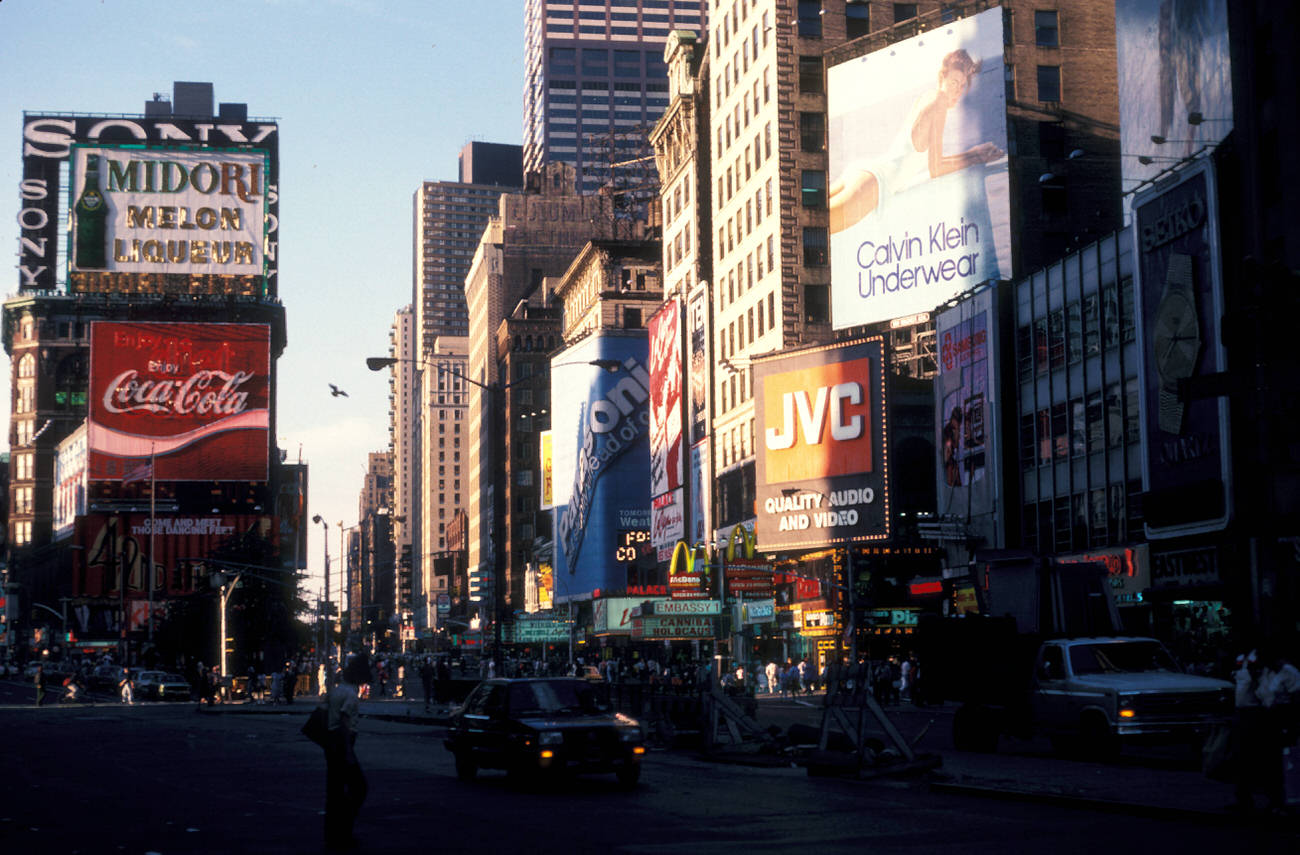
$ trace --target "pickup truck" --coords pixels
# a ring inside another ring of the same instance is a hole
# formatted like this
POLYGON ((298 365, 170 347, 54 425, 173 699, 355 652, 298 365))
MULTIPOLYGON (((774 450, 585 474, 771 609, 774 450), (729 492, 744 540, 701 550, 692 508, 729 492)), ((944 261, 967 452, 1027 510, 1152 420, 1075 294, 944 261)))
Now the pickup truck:
POLYGON ((1015 633, 1014 624, 992 619, 942 621, 946 626, 930 633, 930 643, 922 657, 922 677, 928 698, 960 701, 954 720, 954 745, 960 750, 995 751, 1000 735, 1047 736, 1058 751, 1078 747, 1092 756, 1113 755, 1126 742, 1157 739, 1192 742, 1203 737, 1213 725, 1229 721, 1234 711, 1234 688, 1229 682, 1183 673, 1161 642, 1153 638, 1122 636, 1047 638, 1015 633))

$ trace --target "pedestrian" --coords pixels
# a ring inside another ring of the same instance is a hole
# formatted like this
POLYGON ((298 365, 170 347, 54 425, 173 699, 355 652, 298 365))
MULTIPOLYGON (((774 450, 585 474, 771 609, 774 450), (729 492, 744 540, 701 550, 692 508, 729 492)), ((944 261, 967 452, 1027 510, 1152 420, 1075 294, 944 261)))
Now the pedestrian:
POLYGON ((806 658, 802 658, 797 667, 797 684, 798 692, 805 693, 811 692, 811 688, 808 676, 809 666, 806 658))
POLYGON ((419 671, 424 697, 424 706, 426 712, 430 711, 433 700, 433 689, 436 673, 432 661, 432 657, 426 655, 419 671))
POLYGON ((246 695, 249 702, 255 702, 259 699, 260 693, 260 677, 257 673, 256 667, 250 664, 247 675, 246 695))
POLYGON ((284 681, 283 671, 279 669, 275 669, 272 673, 271 678, 271 686, 270 690, 271 702, 274 705, 278 705, 282 701, 284 691, 283 687, 284 681))
POLYGON ((283 690, 285 703, 291 705, 293 701, 295 685, 297 677, 297 672, 294 663, 290 660, 285 663, 283 675, 283 690))
POLYGON ((395 692, 395 697, 400 698, 405 698, 405 664, 404 660, 399 660, 397 668, 397 680, 395 692))
POLYGON ((326 766, 325 841, 327 847, 334 849, 355 847, 354 823, 367 794, 367 782, 355 752, 359 714, 359 687, 369 679, 369 665, 363 653, 348 662, 343 671, 341 681, 319 700, 327 715, 327 734, 324 746, 326 766))
POLYGON ((121 701, 126 704, 133 705, 133 691, 132 678, 129 668, 123 666, 117 686, 120 694, 121 701))
POLYGON ((451 703, 451 684, 452 674, 449 660, 444 657, 438 660, 436 668, 436 699, 438 703, 451 703))
POLYGON ((326 662, 322 660, 318 663, 317 674, 317 691, 318 695, 325 695, 328 691, 326 662))
POLYGON ((908 701, 912 700, 913 676, 915 664, 915 654, 909 651, 908 658, 901 664, 900 700, 908 701))
POLYGON ((36 698, 35 705, 39 707, 43 705, 46 693, 46 680, 43 668, 43 664, 38 664, 34 676, 34 680, 36 691, 36 698))
POLYGON ((778 668, 775 660, 770 660, 765 667, 765 671, 769 694, 776 694, 778 691, 777 676, 778 668))

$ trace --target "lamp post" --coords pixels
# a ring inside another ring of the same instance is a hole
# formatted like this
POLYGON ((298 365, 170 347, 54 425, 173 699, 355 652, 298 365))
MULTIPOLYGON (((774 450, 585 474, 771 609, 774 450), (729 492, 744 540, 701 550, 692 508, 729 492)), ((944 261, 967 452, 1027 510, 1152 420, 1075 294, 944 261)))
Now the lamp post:
MULTIPOLYGON (((313 516, 312 521, 322 525, 323 529, 324 565, 324 604, 320 610, 325 612, 321 626, 322 637, 319 648, 323 652, 329 641, 329 633, 328 629, 329 623, 330 569, 328 544, 328 523, 318 514, 313 516)), ((318 615, 319 621, 323 615, 318 615)))
MULTIPOLYGON (((493 627, 493 661, 497 675, 502 674, 502 627, 501 614, 504 600, 502 583, 504 562, 502 527, 503 523, 505 456, 498 462, 495 456, 503 451, 499 446, 505 441, 500 422, 505 418, 505 391, 516 383, 532 377, 504 383, 497 381, 486 383, 478 381, 442 365, 421 360, 396 357, 368 357, 365 362, 370 371, 379 371, 402 362, 407 362, 433 368, 440 372, 457 378, 484 391, 488 401, 488 436, 486 444, 488 456, 486 470, 491 473, 492 499, 491 536, 492 597, 490 614, 493 627)), ((555 364, 552 368, 570 365, 593 365, 615 374, 623 365, 615 359, 595 359, 555 364)))

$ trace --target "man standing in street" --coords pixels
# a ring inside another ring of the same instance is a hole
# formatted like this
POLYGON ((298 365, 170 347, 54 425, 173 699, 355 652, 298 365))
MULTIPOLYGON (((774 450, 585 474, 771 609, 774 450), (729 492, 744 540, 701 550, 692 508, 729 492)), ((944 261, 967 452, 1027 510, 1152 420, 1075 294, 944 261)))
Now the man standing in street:
POLYGON ((776 694, 780 691, 777 682, 777 665, 775 661, 771 660, 766 664, 765 671, 769 694, 776 694))
POLYGON ((132 679, 129 669, 124 666, 121 672, 118 686, 122 703, 133 705, 132 679))
POLYGON ((42 706, 45 698, 46 690, 46 679, 44 673, 42 664, 38 664, 34 677, 36 692, 36 706, 42 706))

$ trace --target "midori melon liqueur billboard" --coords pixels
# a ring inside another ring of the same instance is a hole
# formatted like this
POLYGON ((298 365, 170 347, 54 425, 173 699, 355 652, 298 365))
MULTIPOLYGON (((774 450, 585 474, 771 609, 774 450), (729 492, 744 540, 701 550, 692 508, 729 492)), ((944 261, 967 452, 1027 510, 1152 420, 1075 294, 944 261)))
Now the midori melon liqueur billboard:
POLYGON ((604 330, 588 337, 554 357, 552 364, 552 448, 554 471, 555 557, 554 578, 556 604, 589 598, 597 591, 622 591, 628 586, 628 566, 621 551, 629 544, 649 541, 651 499, 647 474, 650 470, 648 341, 646 330, 604 330), (594 360, 614 360, 620 366, 614 373, 588 363, 594 360))
POLYGON ((828 69, 830 251, 832 270, 832 322, 839 329, 925 312, 983 282, 1011 276, 1010 214, 1004 69, 1003 10, 996 8, 956 21, 828 69))

